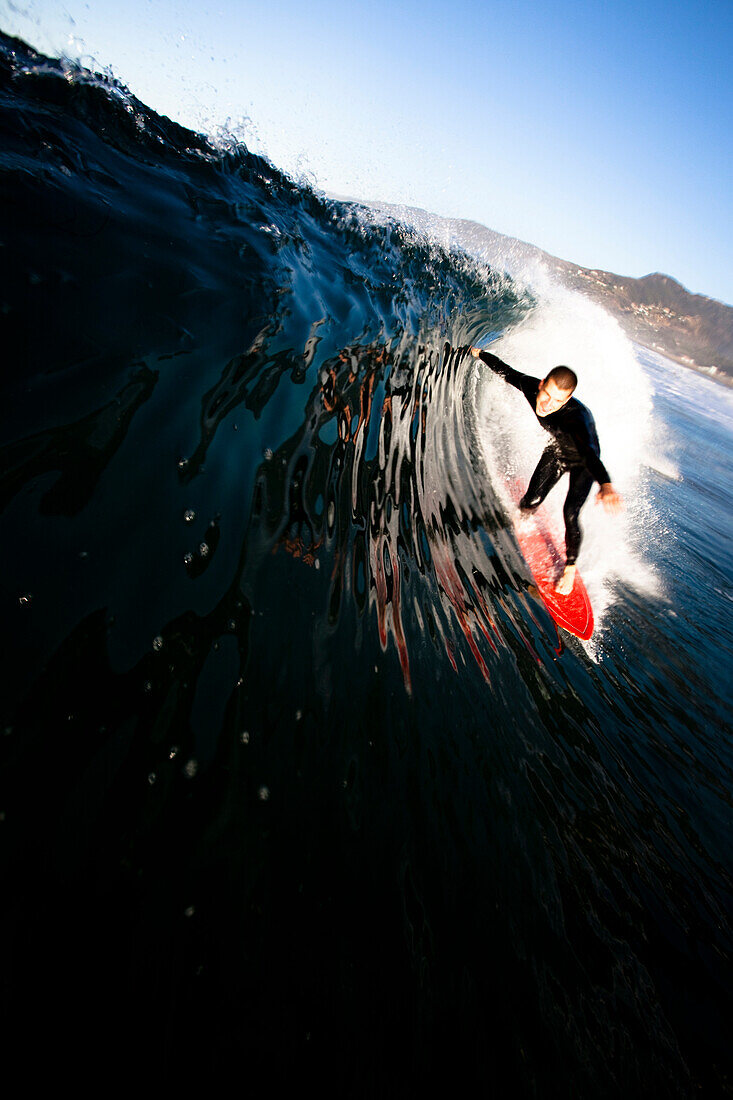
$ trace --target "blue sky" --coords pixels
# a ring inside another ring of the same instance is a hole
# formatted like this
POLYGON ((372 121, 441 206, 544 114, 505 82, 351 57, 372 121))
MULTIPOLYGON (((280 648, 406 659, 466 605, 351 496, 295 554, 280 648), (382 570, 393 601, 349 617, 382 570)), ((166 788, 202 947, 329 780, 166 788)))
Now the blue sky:
POLYGON ((439 214, 472 219, 583 265, 636 276, 659 270, 678 278, 688 289, 733 303, 733 0, 608 0, 390 0, 218 0, 78 0, 0 0, 0 26, 48 52, 65 53, 113 70, 145 103, 185 124, 211 131, 225 124, 279 166, 337 194, 420 206, 439 214))

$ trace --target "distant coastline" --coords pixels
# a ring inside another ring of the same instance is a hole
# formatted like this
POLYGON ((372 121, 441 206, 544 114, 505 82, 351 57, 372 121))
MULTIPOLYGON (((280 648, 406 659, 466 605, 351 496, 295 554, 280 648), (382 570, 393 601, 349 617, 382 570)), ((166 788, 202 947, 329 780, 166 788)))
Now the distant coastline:
POLYGON ((656 272, 638 279, 596 270, 588 270, 549 256, 548 261, 564 284, 583 293, 600 304, 614 317, 633 341, 676 362, 733 387, 733 308, 713 299, 691 293, 671 277, 656 272))
POLYGON ((422 230, 439 226, 450 243, 464 248, 473 255, 485 257, 488 265, 502 267, 510 274, 525 272, 534 265, 541 265, 562 285, 578 291, 597 302, 618 321, 625 333, 637 344, 733 388, 733 308, 712 298, 691 293, 670 276, 654 272, 639 279, 595 269, 588 269, 554 256, 533 245, 499 233, 473 221, 440 217, 417 208, 374 202, 365 205, 390 214, 422 230))

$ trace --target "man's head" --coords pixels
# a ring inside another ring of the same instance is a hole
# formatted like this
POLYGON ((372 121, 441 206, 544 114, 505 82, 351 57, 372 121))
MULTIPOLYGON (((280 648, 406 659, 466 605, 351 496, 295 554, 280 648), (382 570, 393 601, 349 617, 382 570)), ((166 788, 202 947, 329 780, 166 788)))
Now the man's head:
POLYGON ((557 366, 551 370, 541 382, 536 402, 536 411, 539 416, 545 417, 556 411, 567 403, 577 385, 577 377, 574 371, 565 366, 557 366))

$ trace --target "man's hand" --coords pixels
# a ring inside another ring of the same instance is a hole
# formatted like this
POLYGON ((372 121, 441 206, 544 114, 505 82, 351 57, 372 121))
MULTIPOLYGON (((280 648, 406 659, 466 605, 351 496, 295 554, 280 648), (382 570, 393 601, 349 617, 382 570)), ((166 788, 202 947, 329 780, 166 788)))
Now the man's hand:
POLYGON ((470 352, 473 357, 474 358, 478 358, 480 354, 480 348, 471 346, 470 348, 470 352))
POLYGON ((624 505, 623 500, 619 493, 616 491, 611 483, 603 483, 600 487, 596 500, 602 503, 606 511, 612 514, 615 514, 623 510, 624 505))

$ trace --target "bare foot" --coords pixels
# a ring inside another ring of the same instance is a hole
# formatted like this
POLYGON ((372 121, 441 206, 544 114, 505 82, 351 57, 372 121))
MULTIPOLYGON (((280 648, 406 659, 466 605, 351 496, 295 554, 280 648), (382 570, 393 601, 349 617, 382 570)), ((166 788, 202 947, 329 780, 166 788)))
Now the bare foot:
POLYGON ((562 574, 555 586, 555 591, 561 595, 568 595, 572 592, 574 584, 576 571, 576 566, 574 565, 566 565, 562 574))

